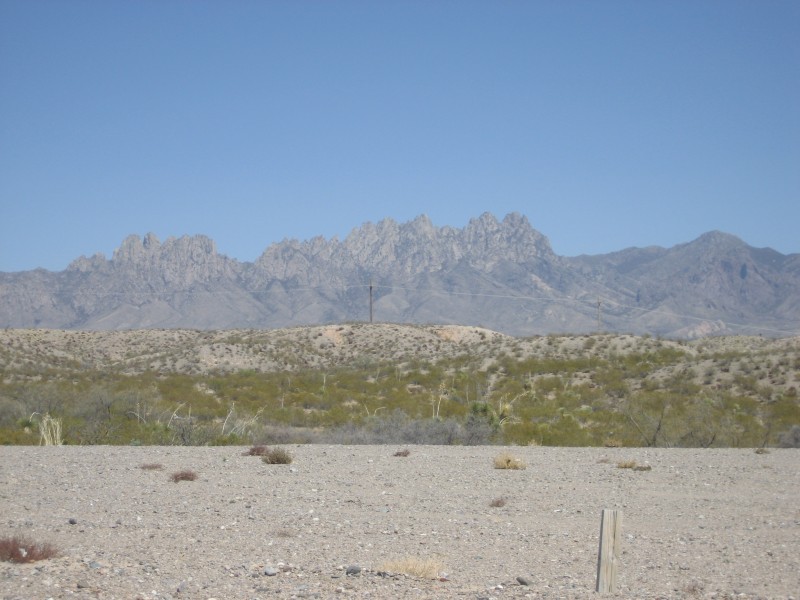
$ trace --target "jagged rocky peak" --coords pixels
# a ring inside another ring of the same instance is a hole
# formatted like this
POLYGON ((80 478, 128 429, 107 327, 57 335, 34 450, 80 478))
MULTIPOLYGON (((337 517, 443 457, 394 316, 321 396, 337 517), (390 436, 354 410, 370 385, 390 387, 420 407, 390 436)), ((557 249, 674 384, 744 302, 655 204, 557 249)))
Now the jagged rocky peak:
POLYGON ((169 237, 162 244, 154 233, 148 233, 142 238, 136 235, 130 235, 125 238, 119 248, 114 251, 112 261, 119 263, 130 263, 139 261, 144 258, 168 258, 172 255, 181 255, 199 259, 217 254, 215 242, 205 235, 183 236, 179 238, 169 237))
POLYGON ((82 256, 72 261, 67 267, 67 271, 80 272, 88 272, 105 266, 107 262, 104 254, 100 253, 97 253, 90 257, 82 256))
POLYGON ((463 231, 464 244, 469 248, 471 256, 485 260, 496 261, 504 259, 521 262, 543 258, 551 258, 555 256, 547 238, 532 227, 526 217, 518 213, 508 213, 501 223, 489 212, 483 214, 478 218, 470 221, 463 231))

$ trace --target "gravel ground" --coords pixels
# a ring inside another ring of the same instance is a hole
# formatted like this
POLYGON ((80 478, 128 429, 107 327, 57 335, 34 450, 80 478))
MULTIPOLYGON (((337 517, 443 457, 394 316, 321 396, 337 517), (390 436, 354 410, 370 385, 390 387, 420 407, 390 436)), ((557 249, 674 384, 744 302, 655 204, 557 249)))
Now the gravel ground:
POLYGON ((608 507, 622 511, 622 551, 616 598, 792 598, 800 593, 800 453, 796 450, 771 450, 767 455, 745 450, 507 448, 527 464, 527 470, 495 470, 493 460, 504 448, 410 446, 408 457, 393 455, 401 446, 285 446, 295 459, 291 465, 268 465, 234 447, 0 447, 0 536, 21 535, 59 547, 60 557, 28 564, 0 563, 0 597, 7 599, 62 598, 141 599, 394 598, 581 598, 602 596, 594 592, 601 510, 608 507), (405 558, 434 559, 442 565, 434 579, 396 573, 388 562, 405 558), (197 480, 172 483, 169 475, 185 468, 197 472, 197 480), (616 467, 627 459, 652 468, 638 471, 616 467), (162 469, 142 469, 148 463, 162 464, 162 469))

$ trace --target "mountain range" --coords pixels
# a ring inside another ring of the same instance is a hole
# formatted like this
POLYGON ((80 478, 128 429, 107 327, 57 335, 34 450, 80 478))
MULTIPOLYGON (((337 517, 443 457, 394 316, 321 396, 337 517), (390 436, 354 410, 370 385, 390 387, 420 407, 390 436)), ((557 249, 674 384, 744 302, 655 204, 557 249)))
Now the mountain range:
POLYGON ((77 258, 62 272, 35 270, 0 274, 0 326, 7 328, 104 329, 174 328, 204 329, 271 328, 352 321, 476 325, 518 336, 553 333, 623 332, 685 338, 727 334, 800 335, 800 254, 785 255, 768 248, 754 248, 732 235, 715 231, 675 247, 630 248, 608 254, 567 257, 555 254, 545 236, 533 228, 525 216, 512 212, 500 220, 487 212, 461 228, 437 227, 424 215, 403 224, 390 219, 357 227, 343 239, 286 240, 270 245, 255 262, 242 262, 218 253, 213 239, 200 235, 159 240, 152 234, 127 236, 110 259, 101 254, 77 258))

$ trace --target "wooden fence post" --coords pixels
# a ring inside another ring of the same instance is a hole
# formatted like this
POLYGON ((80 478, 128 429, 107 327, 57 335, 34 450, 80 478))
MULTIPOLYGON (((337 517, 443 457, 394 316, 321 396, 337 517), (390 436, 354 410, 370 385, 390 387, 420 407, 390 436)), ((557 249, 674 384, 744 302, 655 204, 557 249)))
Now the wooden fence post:
POLYGON ((596 592, 616 592, 616 585, 617 563, 619 563, 621 531, 621 511, 605 509, 602 511, 596 588, 596 592))

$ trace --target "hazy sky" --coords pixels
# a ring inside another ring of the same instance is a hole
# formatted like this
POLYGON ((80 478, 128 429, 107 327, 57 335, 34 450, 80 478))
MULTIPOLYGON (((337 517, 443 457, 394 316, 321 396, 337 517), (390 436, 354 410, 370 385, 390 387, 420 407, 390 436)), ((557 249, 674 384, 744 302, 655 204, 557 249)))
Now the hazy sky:
POLYGON ((100 252, 109 257, 127 234, 153 232, 160 238, 203 233, 214 239, 220 252, 241 260, 254 260, 270 244, 285 238, 344 237, 355 227, 387 217, 403 222, 426 213, 436 225, 461 227, 482 213, 523 212, 559 254, 601 253, 634 246, 679 244, 714 228, 734 234, 753 246, 800 253, 800 3, 795 0, 459 1, 0 0, 0 270, 62 269, 76 257, 100 252))

